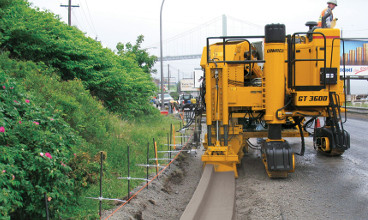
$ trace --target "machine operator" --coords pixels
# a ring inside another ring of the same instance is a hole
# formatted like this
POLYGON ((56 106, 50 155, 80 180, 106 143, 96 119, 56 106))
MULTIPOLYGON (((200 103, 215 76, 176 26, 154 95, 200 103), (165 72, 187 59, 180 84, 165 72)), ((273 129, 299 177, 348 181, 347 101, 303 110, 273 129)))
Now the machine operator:
MULTIPOLYGON (((332 10, 337 6, 337 0, 331 0, 327 2, 328 6, 327 8, 323 10, 320 16, 318 21, 318 25, 316 26, 323 28, 331 28, 331 25, 333 21, 334 21, 333 16, 332 10)), ((337 20, 336 18, 335 21, 337 20)), ((332 26, 334 26, 333 24, 332 26)))

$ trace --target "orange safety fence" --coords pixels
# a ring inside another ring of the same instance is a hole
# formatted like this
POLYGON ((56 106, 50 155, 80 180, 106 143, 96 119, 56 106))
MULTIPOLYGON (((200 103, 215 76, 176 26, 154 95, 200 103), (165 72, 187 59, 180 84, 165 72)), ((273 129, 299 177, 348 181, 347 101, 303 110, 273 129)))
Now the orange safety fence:
MULTIPOLYGON (((108 216, 104 219, 106 220, 113 216, 115 213, 128 203, 135 197, 144 189, 154 180, 165 170, 173 163, 180 154, 183 151, 180 151, 162 170, 147 183, 142 187, 133 195, 124 203, 121 205, 116 209, 108 216)), ((187 144, 193 135, 194 134, 192 134, 185 144, 186 146, 187 144)))
POLYGON ((179 114, 182 121, 184 127, 184 112, 180 112, 179 114))
POLYGON ((157 160, 158 157, 157 150, 158 152, 157 148, 157 144, 155 140, 154 145, 155 156, 156 160, 155 159, 156 163, 156 173, 158 173, 159 169, 158 158, 157 160))

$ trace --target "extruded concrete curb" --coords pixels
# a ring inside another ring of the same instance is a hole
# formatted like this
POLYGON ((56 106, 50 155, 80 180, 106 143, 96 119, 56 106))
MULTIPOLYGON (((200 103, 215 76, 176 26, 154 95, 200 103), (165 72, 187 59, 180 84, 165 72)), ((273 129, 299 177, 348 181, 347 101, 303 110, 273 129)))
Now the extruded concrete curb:
POLYGON ((209 187, 208 187, 211 181, 212 175, 214 171, 213 165, 206 165, 203 173, 199 183, 194 193, 192 198, 186 208, 180 219, 182 220, 186 220, 197 219, 196 216, 198 216, 199 210, 200 209, 202 209, 203 203, 205 199, 206 193, 208 191, 209 187))
POLYGON ((234 172, 219 172, 215 173, 214 170, 213 165, 206 165, 200 181, 195 192, 194 193, 192 198, 185 210, 180 219, 183 220, 207 220, 205 219, 212 220, 220 219, 223 220, 230 220, 235 218, 235 183, 234 172))

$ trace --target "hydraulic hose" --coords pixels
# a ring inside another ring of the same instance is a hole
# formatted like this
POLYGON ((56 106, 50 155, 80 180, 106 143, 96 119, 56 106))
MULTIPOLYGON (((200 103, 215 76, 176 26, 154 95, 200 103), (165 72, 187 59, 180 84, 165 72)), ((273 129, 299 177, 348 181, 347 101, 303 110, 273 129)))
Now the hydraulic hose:
POLYGON ((278 120, 282 120, 286 118, 285 117, 281 118, 278 116, 278 112, 284 109, 291 103, 291 99, 289 99, 289 100, 286 104, 286 105, 276 111, 276 117, 278 120))
POLYGON ((300 134, 301 138, 301 150, 299 154, 297 152, 296 154, 300 156, 304 156, 305 150, 305 141, 303 132, 302 119, 298 118, 298 123, 295 124, 298 124, 300 134))

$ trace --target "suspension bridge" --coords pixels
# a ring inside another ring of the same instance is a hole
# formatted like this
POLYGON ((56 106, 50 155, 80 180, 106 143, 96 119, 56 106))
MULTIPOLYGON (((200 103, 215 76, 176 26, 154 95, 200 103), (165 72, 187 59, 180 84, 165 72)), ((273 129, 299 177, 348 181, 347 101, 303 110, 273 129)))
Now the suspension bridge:
MULTIPOLYGON (((199 60, 202 55, 203 48, 206 44, 207 37, 220 36, 240 36, 263 35, 264 30, 264 26, 256 24, 230 16, 222 15, 184 32, 164 40, 163 43, 163 61, 165 61, 164 71, 166 80, 172 82, 177 82, 181 79, 186 78, 195 78, 192 74, 195 68, 199 68, 199 60), (173 77, 169 77, 170 74, 173 77)), ((154 49, 150 52, 160 58, 159 51, 160 46, 159 42, 151 45, 147 48, 154 49)), ((155 67, 160 73, 159 59, 155 67)))
MULTIPOLYGON (((163 53, 164 55, 163 60, 166 61, 178 60, 191 59, 197 59, 201 57, 202 50, 206 42, 206 37, 221 36, 226 36, 257 35, 263 35, 263 31, 264 27, 260 25, 241 20, 230 16, 222 15, 189 30, 177 35, 167 39, 163 41, 163 53)), ((159 48, 159 43, 150 46, 155 48, 159 48)))

